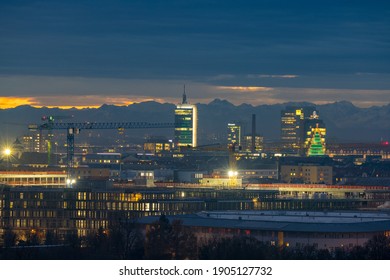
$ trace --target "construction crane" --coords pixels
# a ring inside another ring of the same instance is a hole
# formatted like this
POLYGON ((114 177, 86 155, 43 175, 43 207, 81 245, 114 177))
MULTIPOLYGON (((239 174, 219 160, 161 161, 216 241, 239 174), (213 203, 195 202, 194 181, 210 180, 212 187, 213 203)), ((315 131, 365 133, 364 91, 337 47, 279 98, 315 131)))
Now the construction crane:
MULTIPOLYGON (((53 134, 52 129, 48 129, 47 138, 47 146, 48 166, 52 165, 51 164, 52 144, 53 134)), ((42 116, 41 119, 42 121, 46 121, 47 124, 52 124, 56 122, 54 121, 60 120, 73 118, 75 116, 71 115, 68 115, 70 116, 42 116)), ((42 130, 40 130, 40 145, 41 147, 42 143, 42 130)), ((40 147, 40 151, 43 149, 40 147)))
POLYGON ((138 122, 110 122, 106 123, 102 122, 85 122, 79 123, 75 122, 63 123, 58 123, 53 121, 49 121, 40 125, 29 125, 29 130, 34 130, 39 129, 40 131, 45 130, 51 131, 54 130, 67 130, 67 161, 68 177, 70 177, 71 171, 74 166, 74 139, 75 135, 79 134, 81 130, 100 129, 139 129, 162 128, 174 128, 176 124, 172 123, 160 123, 138 122))

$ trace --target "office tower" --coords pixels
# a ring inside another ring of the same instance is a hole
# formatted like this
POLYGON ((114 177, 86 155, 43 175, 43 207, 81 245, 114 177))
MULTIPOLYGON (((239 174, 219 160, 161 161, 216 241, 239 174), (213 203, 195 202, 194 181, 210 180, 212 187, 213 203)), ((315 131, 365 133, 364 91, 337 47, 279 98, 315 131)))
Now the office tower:
POLYGON ((47 152, 47 148, 46 144, 48 141, 48 136, 43 133, 41 132, 43 131, 32 131, 22 137, 22 144, 24 148, 24 151, 29 152, 47 152))
POLYGON ((228 147, 235 147, 235 150, 238 150, 241 145, 241 125, 234 123, 228 123, 227 130, 227 137, 228 147))
POLYGON ((247 135, 243 137, 243 151, 250 153, 251 152, 259 152, 263 150, 263 143, 264 137, 262 136, 256 135, 254 139, 254 144, 253 141, 252 135, 247 135))
POLYGON ((306 107, 288 106, 287 105, 286 109, 281 111, 281 139, 284 148, 287 152, 292 153, 298 154, 302 153, 305 136, 304 125, 305 119, 309 119, 315 110, 315 107, 311 106, 306 107))
POLYGON ((252 133, 251 142, 252 140, 251 147, 251 151, 253 154, 256 150, 256 115, 254 114, 252 114, 252 133))
POLYGON ((175 111, 175 143, 177 147, 197 147, 197 109, 196 105, 188 104, 186 95, 184 86, 184 90, 182 103, 177 105, 175 111))

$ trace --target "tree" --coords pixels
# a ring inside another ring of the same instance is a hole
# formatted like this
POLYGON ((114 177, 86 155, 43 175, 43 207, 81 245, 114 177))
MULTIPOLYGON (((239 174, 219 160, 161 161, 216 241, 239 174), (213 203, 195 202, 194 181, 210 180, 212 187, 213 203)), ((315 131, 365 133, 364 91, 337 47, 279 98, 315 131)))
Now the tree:
POLYGON ((48 230, 45 235, 45 245, 54 245, 59 243, 59 240, 57 236, 52 230, 48 230))
POLYGON ((150 225, 149 229, 147 230, 145 244, 145 259, 195 259, 197 256, 197 245, 196 238, 190 230, 183 226, 181 221, 174 220, 171 225, 169 220, 163 215, 162 215, 159 220, 150 225))
POLYGON ((7 248, 14 246, 15 246, 17 237, 16 233, 14 233, 11 229, 7 228, 8 229, 5 229, 3 236, 4 243, 4 247, 7 248))
POLYGON ((367 242, 365 247, 366 247, 368 258, 369 259, 382 260, 386 259, 386 260, 390 259, 390 238, 387 237, 383 235, 376 235, 367 242))
POLYGON ((226 260, 232 260, 239 259, 237 260, 253 259, 279 259, 280 253, 277 247, 265 244, 252 237, 242 236, 236 236, 231 238, 215 239, 211 241, 200 249, 199 259, 226 260))
POLYGON ((110 226, 109 237, 110 249, 113 253, 115 259, 143 259, 144 247, 143 249, 144 240, 142 235, 136 224, 136 219, 118 219, 118 221, 110 226))

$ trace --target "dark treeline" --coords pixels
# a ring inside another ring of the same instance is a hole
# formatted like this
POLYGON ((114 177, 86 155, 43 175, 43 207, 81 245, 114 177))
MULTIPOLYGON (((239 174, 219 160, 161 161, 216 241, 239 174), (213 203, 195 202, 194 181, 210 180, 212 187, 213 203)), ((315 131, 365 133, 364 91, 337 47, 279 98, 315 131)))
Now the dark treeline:
POLYGON ((46 233, 45 242, 41 241, 38 234, 34 232, 28 232, 25 241, 18 241, 16 234, 10 230, 6 230, 3 237, 4 245, 0 250, 0 259, 90 259, 112 259, 116 260, 125 259, 136 259, 141 260, 156 259, 160 260, 169 259, 240 260, 289 260, 373 260, 390 259, 390 238, 380 235, 371 239, 363 246, 357 246, 350 249, 339 248, 335 250, 318 249, 312 246, 308 246, 301 248, 279 247, 261 242, 252 237, 244 236, 211 240, 206 245, 198 246, 196 238, 190 228, 184 227, 180 221, 176 220, 171 223, 162 215, 158 221, 148 226, 144 236, 135 221, 119 221, 109 230, 100 229, 94 233, 84 238, 78 238, 76 234, 69 234, 62 241, 50 231, 46 233))

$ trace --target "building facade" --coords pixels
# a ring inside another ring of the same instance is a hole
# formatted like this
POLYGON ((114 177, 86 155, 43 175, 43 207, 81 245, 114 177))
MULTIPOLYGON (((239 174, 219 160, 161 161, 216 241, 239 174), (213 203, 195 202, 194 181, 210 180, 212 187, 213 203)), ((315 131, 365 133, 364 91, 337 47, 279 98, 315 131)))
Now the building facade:
POLYGON ((254 144, 254 152, 261 152, 263 149, 263 142, 264 138, 261 136, 257 135, 256 134, 254 143, 253 143, 252 139, 252 135, 245 135, 243 141, 243 149, 241 149, 245 152, 252 152, 252 145, 254 144))
POLYGON ((287 106, 284 110, 281 111, 281 140, 284 145, 284 149, 289 153, 293 153, 297 154, 301 153, 301 152, 305 138, 304 126, 305 120, 310 118, 310 117, 315 111, 315 107, 310 106, 306 107, 287 106))
POLYGON ((242 138, 241 137, 241 132, 242 130, 241 125, 234 123, 228 123, 227 128, 227 143, 228 147, 235 147, 235 150, 239 150, 239 148, 242 144, 241 143, 242 138))
MULTIPOLYGON (((211 241, 242 236, 254 238, 271 246, 299 248, 310 246, 319 249, 325 249, 331 251, 338 248, 351 249, 356 246, 361 246, 375 236, 380 235, 390 236, 390 218, 387 213, 358 211, 350 212, 276 211, 218 211, 210 212, 206 211, 190 215, 174 216, 168 217, 169 221, 180 220, 183 226, 190 228, 197 239, 198 246, 204 245, 211 241)), ((145 217, 139 222, 146 226, 156 221, 156 217, 145 217)))
POLYGON ((187 103, 186 95, 184 92, 182 103, 177 105, 175 111, 175 144, 178 148, 183 147, 197 147, 197 127, 198 123, 197 114, 197 106, 192 104, 187 103))
POLYGON ((323 183, 328 185, 332 185, 333 181, 333 170, 332 166, 310 165, 282 165, 280 168, 280 177, 283 182, 288 183, 295 183, 314 184, 323 183))
POLYGON ((61 188, 66 187, 66 183, 67 175, 64 171, 0 171, 0 184, 18 187, 21 186, 29 186, 27 187, 41 186, 53 188, 61 188))
POLYGON ((150 138, 144 143, 143 148, 144 146, 144 151, 147 153, 157 154, 163 152, 168 152, 172 150, 173 146, 172 140, 170 140, 162 138, 150 138))
POLYGON ((155 189, 134 187, 130 188, 103 189, 89 188, 72 188, 8 187, 0 187, 0 244, 3 232, 7 229, 16 233, 21 237, 31 231, 39 232, 43 235, 50 231, 62 238, 68 233, 76 233, 81 237, 95 232, 100 228, 107 229, 112 228, 119 219, 132 219, 151 215, 158 216, 163 214, 168 215, 188 214, 206 210, 253 210, 260 206, 256 201, 275 198, 276 191, 250 190, 219 190, 211 188, 206 189, 194 188, 161 188, 155 189))

